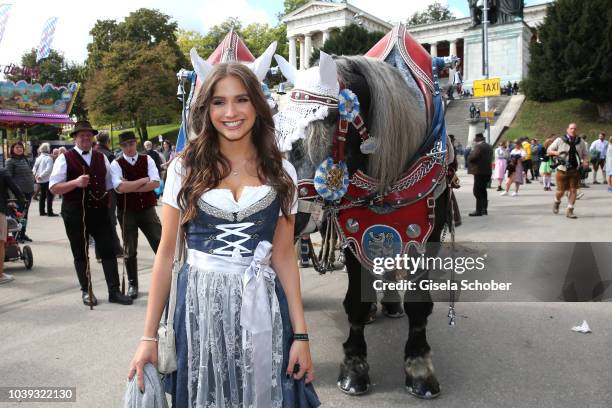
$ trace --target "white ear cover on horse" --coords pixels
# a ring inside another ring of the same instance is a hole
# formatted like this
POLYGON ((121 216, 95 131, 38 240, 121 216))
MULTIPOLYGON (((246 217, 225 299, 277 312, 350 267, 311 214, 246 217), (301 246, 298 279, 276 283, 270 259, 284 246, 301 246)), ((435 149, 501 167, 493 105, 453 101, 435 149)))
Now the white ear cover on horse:
POLYGON ((297 69, 294 67, 280 55, 276 54, 274 57, 284 77, 291 83, 295 85, 295 83, 297 76, 297 69))
POLYGON ((247 65, 256 75, 260 81, 264 80, 270 67, 273 57, 277 47, 277 42, 273 41, 268 47, 264 53, 253 62, 247 65))
POLYGON ((197 75, 199 82, 203 82, 209 73, 212 69, 212 65, 198 55, 195 47, 190 50, 190 54, 192 65, 197 75))
POLYGON ((319 67, 319 72, 321 81, 321 85, 327 88, 332 89, 338 87, 337 69, 336 64, 332 57, 321 50, 320 54, 319 67))

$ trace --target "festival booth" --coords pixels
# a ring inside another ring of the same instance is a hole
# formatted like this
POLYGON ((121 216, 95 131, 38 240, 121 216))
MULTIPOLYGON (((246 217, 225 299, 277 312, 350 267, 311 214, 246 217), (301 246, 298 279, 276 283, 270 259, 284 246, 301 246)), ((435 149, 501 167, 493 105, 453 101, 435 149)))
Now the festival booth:
POLYGON ((17 82, 8 80, 0 82, 0 129, 2 140, 3 163, 5 156, 6 150, 7 129, 22 128, 28 128, 40 124, 58 125, 72 124, 73 122, 69 116, 71 110, 79 88, 79 84, 72 82, 66 85, 58 87, 49 83, 43 85, 39 83, 31 83, 21 80, 17 82))

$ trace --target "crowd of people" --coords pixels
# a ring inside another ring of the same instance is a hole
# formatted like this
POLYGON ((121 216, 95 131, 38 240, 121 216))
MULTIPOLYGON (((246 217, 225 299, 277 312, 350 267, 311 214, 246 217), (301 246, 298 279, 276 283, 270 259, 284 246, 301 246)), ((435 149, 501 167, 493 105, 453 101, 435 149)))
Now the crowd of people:
POLYGON ((519 91, 519 85, 516 81, 512 84, 509 80, 503 88, 502 86, 501 93, 509 96, 513 95, 517 95, 519 91))
POLYGON ((589 175, 592 171, 592 184, 599 184, 598 175, 601 171, 601 183, 608 183, 608 192, 612 193, 612 136, 607 141, 605 132, 600 132, 596 140, 589 145, 583 136, 578 136, 576 123, 570 123, 563 136, 552 134, 541 143, 537 140, 524 137, 510 142, 502 141, 494 150, 486 143, 483 134, 477 134, 465 158, 468 173, 474 176, 474 195, 476 199, 476 211, 468 215, 475 216, 487 215, 487 198, 486 185, 490 182, 497 184, 497 191, 503 196, 509 195, 518 197, 521 185, 538 181, 542 183, 544 191, 552 191, 552 187, 556 187, 553 203, 553 212, 558 214, 562 198, 566 195, 568 201, 566 216, 573 219, 577 217, 574 211, 575 201, 583 196, 579 189, 589 187, 587 183, 589 175), (553 184, 553 173, 555 177, 553 184))
MULTIPOLYGON (((129 285, 127 295, 131 300, 138 296, 137 264, 136 260, 137 230, 141 228, 155 252, 159 241, 160 232, 153 233, 156 227, 161 225, 152 214, 158 198, 168 165, 176 154, 170 141, 164 140, 160 147, 155 148, 150 141, 145 142, 143 154, 139 156, 136 151, 136 139, 132 132, 125 132, 120 135, 120 150, 113 152, 110 148, 110 138, 108 133, 85 129, 79 131, 91 132, 91 146, 86 148, 82 161, 78 158, 74 164, 74 175, 86 173, 91 177, 91 159, 96 151, 102 154, 104 164, 109 163, 109 178, 113 170, 112 189, 107 191, 101 188, 99 201, 108 202, 107 215, 108 219, 96 217, 85 221, 89 240, 83 244, 83 226, 79 224, 76 214, 80 214, 80 200, 71 193, 71 189, 53 187, 64 182, 67 176, 67 155, 69 151, 64 147, 52 148, 49 143, 42 143, 32 152, 26 154, 26 145, 22 140, 10 144, 9 157, 0 174, 0 284, 11 282, 15 277, 4 272, 4 246, 8 237, 5 216, 15 201, 15 210, 21 214, 20 230, 15 234, 15 240, 19 243, 34 241, 26 234, 29 221, 28 216, 32 200, 38 200, 40 217, 56 217, 60 215, 53 208, 56 195, 62 195, 62 216, 73 253, 75 266, 83 294, 83 302, 97 304, 95 296, 90 299, 87 290, 85 246, 93 243, 97 260, 102 264, 112 298, 120 299, 116 294, 115 282, 116 258, 126 256, 125 261, 129 285), (122 186, 132 184, 121 172, 130 172, 130 166, 120 167, 111 165, 129 161, 131 156, 145 158, 150 171, 145 177, 158 180, 146 188, 152 187, 151 192, 146 196, 148 207, 142 208, 134 204, 143 200, 143 186, 136 189, 122 186), (99 233, 99 220, 108 221, 108 235, 99 233), (122 232, 122 240, 117 233, 118 217, 122 232), (117 206, 117 192, 135 194, 120 194, 121 204, 117 206), (129 144, 129 158, 126 154, 126 144, 129 144), (124 140, 126 134, 130 137, 130 141, 124 140), (9 199, 9 191, 15 199, 9 199)), ((78 142, 81 138, 78 131, 72 131, 76 148, 69 150, 77 153, 86 147, 78 142)), ((93 209, 106 204, 96 205, 93 192, 86 201, 93 209)))

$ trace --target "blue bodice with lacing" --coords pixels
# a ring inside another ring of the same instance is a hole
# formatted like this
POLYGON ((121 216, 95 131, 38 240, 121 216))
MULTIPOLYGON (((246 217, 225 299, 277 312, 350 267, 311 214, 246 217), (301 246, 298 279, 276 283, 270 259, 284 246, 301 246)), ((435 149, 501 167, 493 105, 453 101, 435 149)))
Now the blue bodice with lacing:
POLYGON ((212 206, 201 198, 198 204, 199 208, 197 217, 188 224, 186 230, 186 240, 188 248, 210 254, 225 256, 237 256, 244 257, 253 256, 253 252, 259 242, 264 241, 272 242, 280 208, 280 201, 274 189, 270 189, 264 197, 238 212, 233 212, 212 206))

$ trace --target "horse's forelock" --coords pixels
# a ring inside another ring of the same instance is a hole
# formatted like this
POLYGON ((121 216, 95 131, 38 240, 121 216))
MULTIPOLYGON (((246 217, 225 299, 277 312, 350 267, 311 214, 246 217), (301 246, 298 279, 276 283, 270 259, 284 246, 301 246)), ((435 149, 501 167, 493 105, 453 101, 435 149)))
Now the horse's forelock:
POLYGON ((420 146, 426 134, 426 114, 418 105, 411 94, 405 81, 397 70, 385 62, 366 57, 356 56, 354 57, 341 57, 336 60, 339 76, 349 88, 353 87, 357 93, 360 86, 356 82, 366 80, 370 95, 370 101, 360 101, 365 106, 369 105, 371 109, 363 114, 370 135, 379 139, 378 148, 376 152, 368 157, 368 166, 367 171, 369 175, 381 181, 381 190, 394 181, 405 171, 408 163, 420 146))

